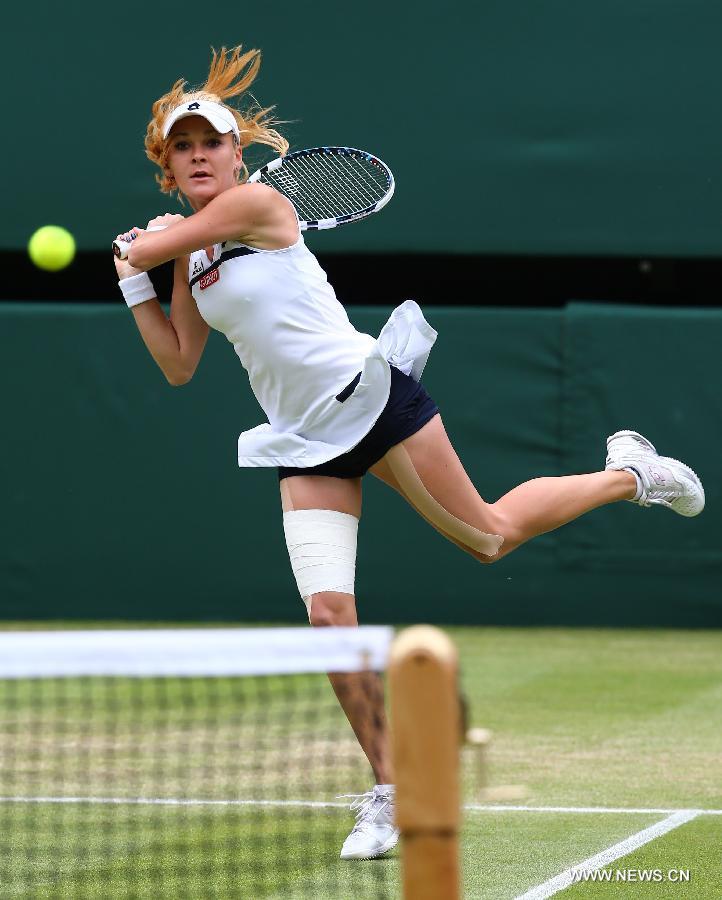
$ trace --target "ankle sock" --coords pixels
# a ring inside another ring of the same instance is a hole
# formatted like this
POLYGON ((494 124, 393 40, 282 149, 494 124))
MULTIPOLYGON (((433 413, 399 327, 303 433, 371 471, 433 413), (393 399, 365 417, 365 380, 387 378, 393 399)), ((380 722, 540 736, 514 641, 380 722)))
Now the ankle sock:
POLYGON ((633 500, 638 501, 642 495, 643 489, 641 478, 638 472, 635 468, 631 467, 624 467, 623 471, 627 471, 634 475, 637 485, 637 489, 633 500))

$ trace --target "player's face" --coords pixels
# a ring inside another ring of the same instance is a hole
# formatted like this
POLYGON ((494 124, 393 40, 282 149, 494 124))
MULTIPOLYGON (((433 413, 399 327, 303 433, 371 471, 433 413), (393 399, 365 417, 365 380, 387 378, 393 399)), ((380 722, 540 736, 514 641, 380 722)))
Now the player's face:
POLYGON ((207 120, 199 116, 191 116, 178 121, 171 130, 168 169, 172 174, 178 187, 195 209, 201 208, 217 195, 236 184, 235 173, 240 166, 241 151, 234 142, 232 133, 221 134, 215 131, 207 120))

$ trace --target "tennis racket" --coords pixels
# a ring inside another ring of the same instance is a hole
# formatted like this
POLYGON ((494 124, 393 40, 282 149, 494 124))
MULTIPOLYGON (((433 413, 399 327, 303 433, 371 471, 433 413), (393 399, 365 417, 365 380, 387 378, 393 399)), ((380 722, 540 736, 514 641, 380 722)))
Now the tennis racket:
MULTIPOLYGON (((296 151, 272 161, 252 174, 247 183, 263 183, 269 185, 289 199, 296 210, 301 230, 318 230, 332 228, 366 218, 382 209, 392 197, 395 185, 393 174, 385 163, 368 152, 346 147, 320 147, 296 151)), ((113 250, 116 256, 124 260, 132 243, 118 240, 113 242, 113 250)))

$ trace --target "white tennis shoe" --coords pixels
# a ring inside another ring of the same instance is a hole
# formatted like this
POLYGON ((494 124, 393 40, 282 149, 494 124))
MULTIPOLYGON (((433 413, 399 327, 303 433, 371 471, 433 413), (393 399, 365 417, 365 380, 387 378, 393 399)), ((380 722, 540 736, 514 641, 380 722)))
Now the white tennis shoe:
POLYGON ((344 843, 340 855, 342 859, 371 859, 379 857, 395 847, 399 838, 399 831, 394 824, 394 801, 395 789, 393 785, 376 785, 373 790, 360 795, 350 794, 340 796, 354 799, 349 808, 356 813, 356 824, 344 843))
POLYGON ((705 494, 701 481, 692 469, 676 459, 660 456, 652 443, 635 431, 624 430, 607 437, 607 454, 605 470, 626 470, 636 474, 638 482, 637 496, 630 501, 642 506, 660 505, 671 509, 681 515, 691 517, 701 513, 705 504, 705 494))

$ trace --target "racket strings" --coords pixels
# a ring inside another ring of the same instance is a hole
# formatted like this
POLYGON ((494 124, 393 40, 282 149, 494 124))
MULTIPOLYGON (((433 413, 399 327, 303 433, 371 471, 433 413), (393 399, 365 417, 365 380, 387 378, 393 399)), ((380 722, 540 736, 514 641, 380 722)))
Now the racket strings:
POLYGON ((324 218, 324 205, 325 198, 321 196, 313 180, 309 178, 307 173, 301 171, 299 167, 294 166, 294 171, 290 172, 291 166, 287 165, 275 172, 268 173, 263 180, 289 198, 296 209, 299 219, 304 220, 312 220, 324 218))
POLYGON ((328 188, 329 192, 333 189, 335 194, 343 197, 347 196, 365 206, 372 204, 378 199, 374 191, 368 189, 368 184, 361 176, 364 172, 357 160, 351 157, 341 158, 335 154, 330 154, 321 158, 307 158, 307 162, 311 164, 319 181, 325 181, 324 186, 328 188))
POLYGON ((348 163, 343 164, 340 157, 332 155, 329 159, 329 165, 337 170, 339 179, 352 179, 361 196, 365 196, 371 205, 383 196, 388 185, 387 179, 383 175, 373 164, 353 158, 348 158, 348 163))
POLYGON ((302 196, 296 195, 296 201, 300 219, 308 220, 319 220, 328 218, 356 210, 348 208, 354 207, 345 185, 337 183, 336 179, 328 176, 333 174, 326 171, 320 160, 310 156, 299 158, 293 161, 293 167, 303 187, 302 196), (301 215, 301 208, 309 214, 301 215))
POLYGON ((371 173, 383 175, 374 165, 353 157, 343 157, 331 154, 327 158, 327 168, 329 173, 334 173, 339 183, 358 204, 360 209, 371 206, 384 196, 388 183, 384 177, 383 184, 371 177, 371 173))
POLYGON ((371 207, 385 196, 390 182, 384 170, 367 160, 344 154, 327 153, 302 156, 290 161, 276 172, 268 173, 264 179, 273 187, 286 195, 293 203, 301 220, 312 221, 354 214, 371 207))
POLYGON ((305 156, 294 160, 295 166, 303 179, 306 190, 304 198, 310 213, 308 217, 301 217, 308 220, 329 218, 355 211, 356 205, 349 195, 348 186, 333 177, 335 173, 327 170, 327 166, 323 162, 324 157, 305 156))

